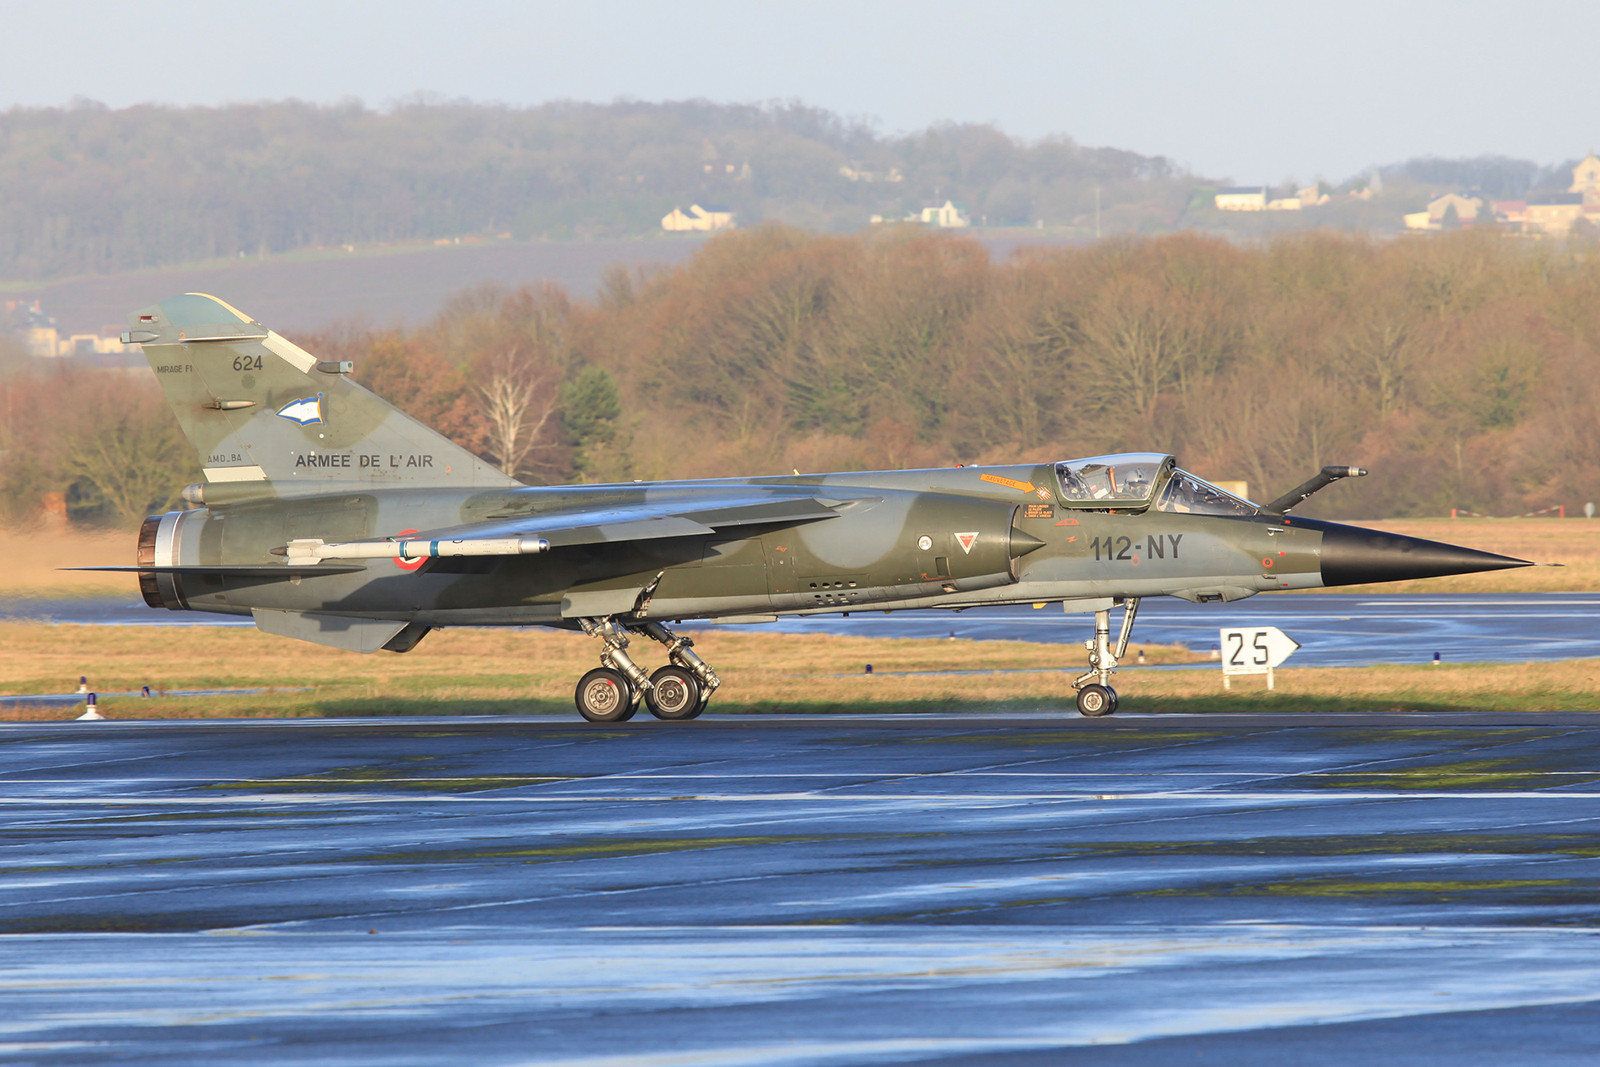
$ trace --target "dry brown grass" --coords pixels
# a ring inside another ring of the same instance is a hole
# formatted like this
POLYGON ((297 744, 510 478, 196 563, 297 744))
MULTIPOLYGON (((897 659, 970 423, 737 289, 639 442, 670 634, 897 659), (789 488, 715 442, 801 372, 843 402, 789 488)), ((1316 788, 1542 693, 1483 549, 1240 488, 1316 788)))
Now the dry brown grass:
POLYGON ((41 526, 26 530, 0 529, 0 558, 6 562, 0 573, 0 599, 57 596, 65 597, 115 595, 138 596, 137 577, 131 574, 63 571, 63 567, 114 565, 131 565, 135 562, 137 535, 134 531, 86 531, 41 526))
MULTIPOLYGON (((156 690, 313 686, 315 693, 280 694, 273 699, 289 706, 353 697, 500 702, 526 700, 567 704, 578 676, 597 665, 598 643, 580 634, 551 630, 444 630, 432 634, 412 653, 361 655, 267 635, 253 629, 98 627, 13 623, 0 624, 0 693, 69 693, 83 674, 101 692, 135 691, 145 684, 156 690)), ((875 639, 821 635, 760 634, 736 629, 698 637, 697 646, 716 666, 728 692, 760 693, 762 699, 805 699, 820 684, 850 683, 835 690, 843 694, 862 681, 865 664, 873 663, 876 680, 894 672, 963 669, 1060 669, 1065 655, 1076 665, 1083 650, 1034 643, 875 639)), ((1143 646, 1152 663, 1181 663, 1202 658, 1181 649, 1143 646)), ((665 659, 654 644, 639 638, 633 647, 641 663, 652 665, 665 659)), ((192 700, 141 701, 139 707, 185 707, 192 700)))
MULTIPOLYGON (((596 646, 590 638, 556 631, 446 631, 432 635, 412 654, 361 656, 239 629, 113 628, 0 623, 0 693, 69 692, 81 673, 100 691, 273 687, 272 692, 199 698, 105 697, 100 708, 110 718, 252 717, 422 714, 572 714, 571 692, 578 675, 596 665, 596 646)), ((740 631, 704 634, 696 646, 715 664, 726 683, 714 703, 718 713, 869 711, 1059 711, 1071 709, 1070 677, 1081 668, 1082 648, 1015 642, 896 640, 740 631)), ((1225 694, 1217 671, 1124 670, 1116 680, 1129 710, 1180 711, 1492 708, 1506 711, 1600 708, 1600 661, 1572 661, 1530 669, 1520 664, 1282 670, 1271 694, 1261 678, 1241 679, 1225 694)), ((82 707, 0 709, 0 719, 65 720, 82 707)), ((1179 650, 1145 647, 1153 664, 1191 662, 1200 658, 1179 650)), ((641 642, 641 663, 659 663, 655 647, 641 642)))

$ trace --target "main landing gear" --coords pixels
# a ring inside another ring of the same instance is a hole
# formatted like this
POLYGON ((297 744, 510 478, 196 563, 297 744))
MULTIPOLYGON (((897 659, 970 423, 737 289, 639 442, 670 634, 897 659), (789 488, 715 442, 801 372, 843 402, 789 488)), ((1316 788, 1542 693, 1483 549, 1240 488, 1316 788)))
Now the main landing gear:
POLYGON ((601 653, 602 666, 585 674, 579 682, 574 696, 578 712, 590 722, 620 722, 632 719, 642 701, 655 717, 675 722, 697 718, 705 709, 714 690, 722 684, 714 671, 692 650, 693 640, 675 634, 659 623, 651 622, 626 627, 610 617, 578 619, 584 633, 601 638, 605 646, 601 653), (648 675, 627 653, 630 629, 666 646, 670 663, 648 675))
POLYGON ((1110 609, 1096 612, 1095 637, 1084 644, 1089 654, 1089 670, 1075 679, 1072 684, 1077 693, 1076 702, 1081 714, 1088 717, 1110 716, 1118 709, 1118 695, 1109 683, 1120 659, 1125 655, 1139 604, 1139 598, 1128 598, 1123 601, 1124 610, 1117 643, 1113 652, 1110 641, 1110 609))

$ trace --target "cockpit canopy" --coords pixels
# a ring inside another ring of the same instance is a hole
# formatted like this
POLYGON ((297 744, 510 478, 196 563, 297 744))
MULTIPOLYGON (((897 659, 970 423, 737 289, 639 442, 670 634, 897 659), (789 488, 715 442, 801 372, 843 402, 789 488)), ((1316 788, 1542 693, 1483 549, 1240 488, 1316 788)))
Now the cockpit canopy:
POLYGON ((1260 512, 1257 506, 1181 469, 1174 469, 1156 504, 1157 511, 1213 515, 1252 516, 1260 512))
POLYGON ((1148 507, 1157 489, 1164 481, 1174 462, 1173 456, 1153 453, 1129 453, 1066 461, 1055 465, 1062 502, 1068 506, 1127 509, 1133 510, 1148 507))
POLYGON ((1246 516, 1257 514, 1258 507, 1176 467, 1174 456, 1156 453, 1127 453, 1060 462, 1055 466, 1061 504, 1076 508, 1112 510, 1142 510, 1154 503, 1157 510, 1182 513, 1246 516))

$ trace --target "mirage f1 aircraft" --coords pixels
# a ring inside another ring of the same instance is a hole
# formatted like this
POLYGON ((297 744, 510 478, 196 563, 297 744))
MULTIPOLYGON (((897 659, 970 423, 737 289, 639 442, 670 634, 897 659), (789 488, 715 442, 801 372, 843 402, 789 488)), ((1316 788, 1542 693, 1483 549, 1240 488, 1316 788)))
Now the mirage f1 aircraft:
POLYGON ((762 621, 780 616, 1054 602, 1095 617, 1087 670, 1072 683, 1082 715, 1111 715, 1119 706, 1110 678, 1124 655, 1141 598, 1162 595, 1200 602, 1240 600, 1261 592, 1422 578, 1530 565, 1515 558, 1287 514, 1291 508, 1333 480, 1366 472, 1333 466, 1264 507, 1246 502, 1178 468, 1171 455, 1135 453, 1051 463, 607 485, 525 486, 392 407, 350 379, 351 363, 321 360, 214 297, 189 293, 134 313, 122 341, 140 344, 202 465, 206 480, 182 491, 189 507, 145 520, 133 568, 150 607, 249 616, 266 632, 361 652, 407 652, 436 626, 542 625, 579 629, 597 640, 600 664, 576 684, 577 711, 594 723, 629 720, 642 702, 660 719, 693 719, 704 710, 720 679, 669 624, 683 620, 762 621), (628 652, 630 633, 661 643, 669 663, 649 673, 628 652), (1111 611, 1123 606, 1118 637, 1111 639, 1111 611))

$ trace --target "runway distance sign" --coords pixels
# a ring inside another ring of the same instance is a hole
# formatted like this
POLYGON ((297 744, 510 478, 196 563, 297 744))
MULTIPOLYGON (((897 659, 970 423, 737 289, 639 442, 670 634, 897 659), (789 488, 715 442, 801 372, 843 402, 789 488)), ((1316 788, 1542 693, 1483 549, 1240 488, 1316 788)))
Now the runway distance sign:
POLYGON ((1219 631, 1220 641, 1219 647, 1225 689, 1229 684, 1231 676, 1267 674, 1269 689, 1274 687, 1273 670, 1302 646, 1276 627, 1266 626, 1224 628, 1219 631))

